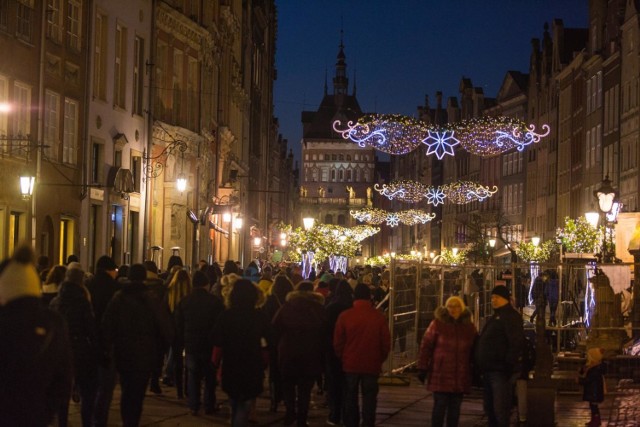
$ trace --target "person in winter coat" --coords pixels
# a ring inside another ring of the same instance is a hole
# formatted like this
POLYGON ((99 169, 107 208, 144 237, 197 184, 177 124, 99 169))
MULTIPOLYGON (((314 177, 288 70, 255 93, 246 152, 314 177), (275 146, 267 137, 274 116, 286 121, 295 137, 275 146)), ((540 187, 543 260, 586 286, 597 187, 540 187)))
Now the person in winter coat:
POLYGON ((272 319, 278 348, 278 367, 282 376, 284 398, 286 409, 284 424, 290 425, 297 421, 297 426, 306 426, 311 394, 314 383, 324 370, 325 335, 327 319, 323 304, 325 299, 319 294, 313 291, 313 283, 309 281, 302 281, 296 287, 294 291, 288 294, 285 303, 272 319))
POLYGON ((208 280, 204 272, 196 271, 193 276, 192 291, 180 301, 175 311, 176 335, 176 353, 181 354, 185 349, 188 380, 188 403, 192 414, 197 415, 201 405, 201 385, 204 378, 204 409, 206 414, 211 414, 215 411, 216 399, 215 393, 216 379, 215 370, 211 360, 212 348, 211 336, 215 322, 224 309, 222 301, 217 297, 209 293, 207 288, 208 280))
POLYGON ((418 361, 419 377, 422 383, 428 377, 426 388, 433 392, 434 404, 432 414, 432 427, 443 427, 446 413, 447 427, 454 427, 458 426, 461 405, 464 393, 470 393, 472 379, 471 358, 472 347, 477 336, 476 329, 472 322, 471 313, 465 306, 461 297, 453 296, 447 299, 444 307, 439 307, 435 312, 435 319, 431 322, 422 339, 418 361))
POLYGON ((97 259, 94 276, 88 281, 86 286, 89 291, 95 319, 100 359, 97 378, 98 386, 94 409, 94 419, 93 423, 95 427, 107 427, 108 417, 117 375, 115 365, 106 347, 102 327, 103 316, 107 306, 115 294, 122 288, 122 284, 117 281, 116 277, 119 270, 110 256, 104 255, 97 259))
MULTIPOLYGON (((83 426, 88 427, 92 425, 95 400, 98 387, 97 378, 98 371, 99 351, 95 320, 91 304, 88 297, 88 292, 83 284, 84 274, 83 270, 75 268, 68 268, 65 275, 65 281, 61 284, 59 294, 52 301, 50 307, 57 312, 66 320, 69 332, 73 357, 74 381, 80 396, 81 406, 81 417, 83 426)), ((68 402, 64 405, 64 410, 68 410, 68 402)))
POLYGON ((152 292, 148 290, 144 282, 146 278, 146 268, 141 264, 133 264, 129 271, 129 282, 113 298, 107 307, 103 320, 103 332, 107 348, 112 350, 115 364, 119 374, 122 392, 121 399, 121 415, 124 426, 138 426, 142 411, 145 393, 155 361, 158 347, 165 345, 173 340, 173 325, 168 313, 152 292))
POLYGON ((583 386, 583 393, 582 400, 589 402, 591 416, 590 420, 586 425, 589 427, 597 427, 601 425, 601 421, 599 405, 604 399, 605 390, 604 383, 604 375, 606 372, 606 366, 603 362, 603 349, 594 347, 587 350, 586 359, 586 364, 579 370, 579 379, 583 386))
MULTIPOLYGON (((166 305, 171 315, 174 316, 175 311, 179 303, 184 297, 190 293, 191 289, 191 278, 188 272, 184 269, 180 269, 173 275, 168 287, 166 295, 166 305)), ((167 359, 166 373, 165 377, 170 383, 174 383, 176 387, 177 398, 181 400, 184 396, 184 361, 182 351, 177 349, 178 343, 174 342, 170 346, 167 359)))
MULTIPOLYGON (((283 274, 276 276, 271 292, 262 308, 262 310, 269 320, 270 324, 278 311, 285 303, 286 297, 293 289, 293 285, 286 275, 283 274)), ((278 366, 278 358, 277 345, 271 345, 269 348, 269 371, 270 411, 276 413, 279 402, 283 399, 282 384, 282 378, 278 366)), ((271 337, 270 342, 275 343, 275 340, 273 328, 271 328, 271 337)))
MULTIPOLYGON (((0 426, 46 426, 52 423, 58 411, 69 400, 72 376, 72 354, 66 324, 62 317, 42 304, 41 299, 40 281, 34 263, 35 256, 29 246, 24 246, 17 249, 10 260, 6 260, 0 264, 0 344, 0 416, 0 426)), ((57 425, 65 425, 64 421, 57 425)))
POLYGON ((328 420, 329 424, 339 425, 342 421, 344 396, 344 391, 346 388, 346 378, 345 373, 342 368, 342 363, 333 350, 333 339, 336 323, 340 314, 353 306, 353 290, 347 280, 343 279, 338 282, 335 290, 333 301, 325 307, 328 319, 326 339, 327 353, 325 375, 328 394, 329 413, 328 420))
POLYGON ((547 275, 548 279, 544 290, 546 299, 549 305, 550 316, 549 323, 550 326, 556 326, 556 317, 557 309, 559 301, 559 283, 558 276, 555 270, 548 270, 547 275))
POLYGON ((241 278, 235 281, 226 301, 228 308, 220 314, 215 324, 213 333, 214 357, 214 365, 219 367, 222 362, 222 389, 229 397, 232 411, 231 422, 234 427, 247 426, 249 422, 249 414, 256 397, 262 392, 265 363, 264 353, 268 344, 269 334, 269 321, 263 312, 256 307, 261 290, 249 280, 241 278))
POLYGON ((44 304, 48 307, 53 299, 58 295, 59 290, 60 286, 64 280, 67 268, 63 265, 56 265, 49 270, 42 286, 42 297, 44 304))
POLYGON ((510 303, 511 295, 506 286, 498 285, 493 288, 491 295, 491 302, 494 312, 485 325, 477 341, 475 352, 475 363, 482 375, 484 392, 483 399, 484 410, 488 417, 490 427, 508 427, 512 405, 513 389, 516 381, 521 375, 524 344, 524 329, 521 315, 510 303))
POLYGON ((391 339, 386 317, 372 306, 371 299, 371 291, 368 285, 361 283, 355 287, 353 307, 343 312, 339 316, 335 327, 333 344, 335 353, 341 360, 346 376, 345 413, 344 426, 349 427, 360 427, 360 412, 358 403, 359 390, 362 389, 362 427, 373 427, 375 422, 378 388, 378 379, 382 366, 388 355, 391 347, 391 339))

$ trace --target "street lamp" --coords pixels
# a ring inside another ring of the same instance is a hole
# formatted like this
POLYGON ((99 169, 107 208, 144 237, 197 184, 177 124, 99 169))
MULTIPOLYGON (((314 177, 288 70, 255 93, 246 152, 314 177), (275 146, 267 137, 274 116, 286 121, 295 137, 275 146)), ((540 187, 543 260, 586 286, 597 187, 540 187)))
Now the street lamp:
POLYGON ((585 213, 585 218, 590 225, 594 228, 597 228, 598 223, 600 214, 594 211, 590 211, 585 213))
POLYGON ((184 174, 180 173, 177 178, 176 181, 176 187, 178 191, 182 193, 186 190, 187 186, 187 180, 184 174))
POLYGON ((311 230, 314 226, 315 222, 315 218, 311 217, 306 217, 304 218, 303 219, 303 224, 306 231, 311 230))
MULTIPOLYGON (((604 237, 602 258, 605 263, 614 261, 611 251, 613 244, 609 222, 608 214, 612 212, 614 205, 617 201, 618 191, 612 187, 611 182, 607 174, 598 189, 594 191, 594 195, 598 202, 599 209, 604 215, 604 229, 604 237)), ((619 210, 619 206, 618 204, 617 210, 619 210)))
POLYGON ((35 178, 34 176, 20 176, 20 186, 22 198, 27 201, 33 194, 35 178))
POLYGON ((536 236, 535 236, 531 238, 531 241, 534 247, 537 248, 539 246, 540 242, 540 237, 536 236))

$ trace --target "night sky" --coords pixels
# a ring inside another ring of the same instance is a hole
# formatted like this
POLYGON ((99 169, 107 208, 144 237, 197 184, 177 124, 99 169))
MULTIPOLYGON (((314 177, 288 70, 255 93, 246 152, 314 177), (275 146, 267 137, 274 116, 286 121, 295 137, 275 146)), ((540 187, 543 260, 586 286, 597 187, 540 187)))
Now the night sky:
POLYGON ((429 95, 431 107, 435 106, 435 91, 443 91, 443 104, 449 96, 457 96, 461 77, 469 77, 475 87, 482 87, 486 97, 496 97, 506 72, 512 70, 528 73, 532 37, 542 39, 544 23, 558 18, 563 20, 565 28, 588 28, 588 0, 316 0, 276 0, 278 12, 278 29, 276 58, 277 78, 274 89, 275 114, 280 123, 280 133, 287 138, 296 158, 300 159, 302 131, 301 114, 303 110, 315 111, 322 100, 326 69, 330 95, 342 27, 350 94, 356 71, 357 97, 364 112, 393 113, 415 116, 418 105, 423 105, 425 95, 429 95))

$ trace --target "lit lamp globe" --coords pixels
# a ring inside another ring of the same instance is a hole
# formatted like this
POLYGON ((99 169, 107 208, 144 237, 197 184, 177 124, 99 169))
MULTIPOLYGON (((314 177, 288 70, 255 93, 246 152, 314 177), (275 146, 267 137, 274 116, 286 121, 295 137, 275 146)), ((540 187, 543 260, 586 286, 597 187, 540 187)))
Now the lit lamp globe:
POLYGON ((33 190, 35 181, 35 177, 31 176, 21 176, 20 179, 20 188, 23 199, 27 199, 31 197, 33 193, 33 190))
POLYGON ((313 228, 315 223, 315 218, 311 217, 306 217, 304 218, 303 219, 303 223, 305 230, 309 230, 313 228))
POLYGON ((540 237, 536 236, 535 236, 531 238, 531 241, 534 247, 538 247, 540 243, 540 237))
POLYGON ((617 197, 618 193, 612 186, 607 175, 598 189, 594 191, 594 196, 597 198, 600 211, 604 213, 609 213, 612 209, 614 202, 617 197))
POLYGON ((178 191, 182 193, 186 190, 187 186, 187 180, 184 174, 180 173, 182 174, 179 174, 176 180, 176 187, 178 191))
POLYGON ((496 239, 494 238, 490 238, 489 241, 489 245, 491 248, 495 248, 496 243, 496 239))

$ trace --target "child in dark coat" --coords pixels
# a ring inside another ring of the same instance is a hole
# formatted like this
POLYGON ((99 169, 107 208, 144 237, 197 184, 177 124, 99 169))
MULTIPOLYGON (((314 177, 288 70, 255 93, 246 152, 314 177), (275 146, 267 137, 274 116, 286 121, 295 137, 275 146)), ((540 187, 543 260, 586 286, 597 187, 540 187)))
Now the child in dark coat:
POLYGON ((583 385, 583 401, 588 401, 590 406, 591 414, 591 419, 586 425, 589 427, 596 427, 601 425, 600 411, 598 406, 604 399, 605 388, 604 377, 606 370, 606 366, 603 362, 603 349, 594 347, 588 350, 586 364, 579 370, 580 380, 583 385))

